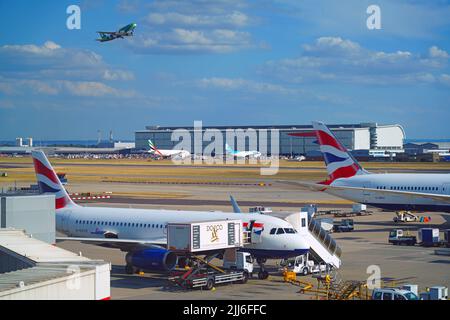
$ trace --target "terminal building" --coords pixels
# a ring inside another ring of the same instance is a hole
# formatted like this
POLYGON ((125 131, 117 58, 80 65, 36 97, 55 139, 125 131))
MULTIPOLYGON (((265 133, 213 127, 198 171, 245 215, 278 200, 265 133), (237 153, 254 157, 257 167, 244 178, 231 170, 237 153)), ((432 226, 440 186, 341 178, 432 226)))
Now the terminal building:
MULTIPOLYGON (((406 137, 405 132, 402 126, 397 124, 387 125, 380 125, 376 123, 362 123, 358 124, 341 124, 329 125, 329 127, 347 149, 363 151, 368 155, 370 154, 374 155, 403 153, 403 142, 406 137)), ((318 152, 319 148, 311 125, 279 125, 275 126, 236 126, 202 127, 202 136, 206 130, 215 129, 221 131, 223 138, 223 144, 227 143, 231 146, 236 148, 240 145, 245 145, 245 150, 254 150, 249 147, 249 140, 248 135, 240 138, 235 138, 234 141, 226 141, 226 134, 227 130, 243 130, 254 129, 257 133, 259 140, 263 131, 267 129, 267 150, 270 155, 271 134, 271 130, 278 130, 279 134, 279 154, 285 156, 294 156, 303 155, 316 156, 318 152)), ((194 154, 194 127, 171 127, 147 126, 145 130, 135 131, 135 144, 137 150, 149 150, 148 140, 152 140, 155 145, 160 149, 172 149, 180 142, 172 138, 172 134, 177 130, 184 130, 190 133, 191 139, 191 150, 187 150, 194 154)), ((212 142, 209 141, 203 141, 203 149, 212 142)))

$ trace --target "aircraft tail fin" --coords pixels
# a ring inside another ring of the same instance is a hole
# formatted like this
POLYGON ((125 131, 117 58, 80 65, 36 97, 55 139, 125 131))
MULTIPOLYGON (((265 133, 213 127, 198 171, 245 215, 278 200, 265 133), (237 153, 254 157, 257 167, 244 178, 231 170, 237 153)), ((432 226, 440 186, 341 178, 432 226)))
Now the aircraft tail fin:
POLYGON ((364 174, 368 174, 368 172, 362 168, 358 162, 353 156, 340 142, 324 123, 320 122, 313 122, 313 125, 317 139, 320 145, 320 149, 324 157, 327 168, 329 179, 322 183, 328 184, 339 178, 348 178, 357 175, 364 174))
POLYGON ((234 150, 227 144, 225 146, 226 152, 230 154, 234 154, 234 150))
POLYGON ((161 153, 152 141, 153 140, 148 140, 148 144, 151 152, 158 154, 158 155, 163 156, 161 153))
POLYGON ((230 199, 233 209, 234 212, 237 213, 242 213, 242 212, 237 202, 233 196, 231 195, 230 194, 230 199))
POLYGON ((32 157, 36 176, 41 193, 51 193, 55 194, 55 209, 61 209, 67 206, 74 206, 76 205, 71 199, 58 177, 43 151, 32 151, 32 157))

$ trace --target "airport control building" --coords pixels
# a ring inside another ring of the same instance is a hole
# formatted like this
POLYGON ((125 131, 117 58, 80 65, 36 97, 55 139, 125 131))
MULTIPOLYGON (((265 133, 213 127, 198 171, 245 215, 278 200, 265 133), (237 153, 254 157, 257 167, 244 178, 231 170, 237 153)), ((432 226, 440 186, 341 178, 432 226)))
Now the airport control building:
MULTIPOLYGON (((361 123, 359 124, 341 124, 329 125, 329 127, 345 146, 349 150, 369 151, 373 154, 378 152, 395 154, 404 152, 403 147, 405 136, 405 132, 402 126, 397 124, 387 125, 380 125, 376 123, 361 123)), ((279 134, 279 155, 290 156, 305 155, 316 156, 319 148, 311 125, 275 125, 273 126, 231 126, 201 127, 202 134, 209 129, 215 129, 221 131, 223 138, 223 144, 227 143, 231 146, 245 145, 245 150, 250 150, 248 140, 244 135, 240 142, 235 137, 234 141, 226 141, 226 130, 244 130, 253 129, 257 131, 258 138, 262 136, 260 133, 267 129, 268 153, 270 153, 271 130, 278 130, 279 134)), ((194 127, 173 127, 147 126, 145 130, 135 131, 135 144, 137 150, 149 150, 148 142, 149 138, 160 149, 172 149, 180 142, 177 140, 173 141, 172 134, 177 130, 181 129, 189 132, 192 140, 190 153, 194 154, 194 127)), ((203 141, 203 149, 212 142, 209 141, 203 141)), ((197 134, 201 131, 197 129, 197 134)))

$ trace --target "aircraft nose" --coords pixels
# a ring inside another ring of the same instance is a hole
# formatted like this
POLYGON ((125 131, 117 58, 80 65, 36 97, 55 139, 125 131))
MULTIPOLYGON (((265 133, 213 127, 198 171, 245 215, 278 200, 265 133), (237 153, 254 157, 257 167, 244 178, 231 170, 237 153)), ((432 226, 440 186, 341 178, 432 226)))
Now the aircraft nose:
POLYGON ((300 234, 295 234, 295 240, 291 242, 294 246, 294 250, 305 251, 303 250, 308 250, 310 249, 310 245, 307 243, 306 239, 299 235, 300 234))

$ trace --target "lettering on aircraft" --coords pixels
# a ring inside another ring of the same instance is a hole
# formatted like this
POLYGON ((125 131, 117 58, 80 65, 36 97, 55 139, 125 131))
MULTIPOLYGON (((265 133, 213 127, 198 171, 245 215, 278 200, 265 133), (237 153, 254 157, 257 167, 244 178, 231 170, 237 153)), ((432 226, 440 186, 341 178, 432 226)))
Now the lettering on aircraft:
POLYGON ((368 29, 371 30, 380 30, 381 28, 381 10, 379 6, 377 5, 371 5, 367 8, 366 12, 370 15, 367 19, 366 24, 368 29))
POLYGON ((66 25, 69 30, 80 30, 81 28, 81 10, 79 6, 77 5, 71 5, 67 7, 66 13, 70 16, 67 18, 66 25))

